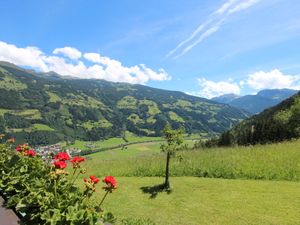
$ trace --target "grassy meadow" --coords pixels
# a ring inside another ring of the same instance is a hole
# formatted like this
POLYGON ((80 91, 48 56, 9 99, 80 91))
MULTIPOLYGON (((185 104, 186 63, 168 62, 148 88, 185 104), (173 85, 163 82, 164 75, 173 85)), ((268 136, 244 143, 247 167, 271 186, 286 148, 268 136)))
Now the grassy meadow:
MULTIPOLYGON (((202 150, 192 150, 179 152, 176 157, 171 160, 170 171, 172 176, 184 176, 205 177, 235 179, 250 179, 277 180, 300 181, 300 140, 296 141, 277 144, 251 146, 247 147, 225 148, 217 148, 202 150)), ((117 176, 124 176, 128 177, 132 176, 147 177, 163 176, 165 167, 165 155, 160 152, 160 143, 142 143, 128 146, 125 150, 118 149, 92 154, 87 156, 88 162, 87 169, 96 175, 101 176, 108 173, 117 176)), ((191 145, 193 141, 185 141, 191 145)))
MULTIPOLYGON (((88 155, 84 166, 90 174, 102 177, 109 175, 117 176, 118 188, 114 193, 109 195, 103 206, 106 210, 113 212, 120 222, 123 218, 149 219, 149 222, 139 224, 161 224, 166 225, 170 224, 195 225, 201 224, 214 225, 246 225, 250 224, 265 225, 296 225, 300 223, 300 177, 300 140, 275 144, 244 147, 220 148, 201 150, 191 150, 179 152, 176 157, 171 160, 171 181, 172 193, 162 192, 156 187, 164 181, 165 157, 159 150, 160 143, 147 143, 130 145, 126 150, 116 149, 88 155)), ((100 201, 103 195, 103 191, 98 183, 97 193, 91 201, 95 204, 100 201)), ((79 179, 77 184, 82 185, 83 181, 79 179)), ((188 141, 188 145, 192 145, 193 141, 188 141)))

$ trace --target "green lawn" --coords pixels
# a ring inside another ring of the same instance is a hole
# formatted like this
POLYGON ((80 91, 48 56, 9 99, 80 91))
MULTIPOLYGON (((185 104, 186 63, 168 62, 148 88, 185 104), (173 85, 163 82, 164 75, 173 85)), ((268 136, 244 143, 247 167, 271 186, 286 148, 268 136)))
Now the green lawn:
MULTIPOLYGON (((247 225, 251 224, 264 225, 295 225, 300 224, 300 183, 295 182, 275 181, 232 180, 189 177, 171 177, 171 184, 173 188, 173 192, 169 194, 165 192, 158 193, 156 198, 150 198, 150 194, 142 192, 141 187, 151 187, 162 182, 164 178, 155 178, 117 177, 119 187, 114 193, 109 195, 103 206, 106 210, 111 211, 120 220, 123 218, 148 218, 157 223, 163 225, 201 225, 247 225)), ((99 187, 96 192, 94 203, 99 202, 103 194, 103 190, 99 187)))

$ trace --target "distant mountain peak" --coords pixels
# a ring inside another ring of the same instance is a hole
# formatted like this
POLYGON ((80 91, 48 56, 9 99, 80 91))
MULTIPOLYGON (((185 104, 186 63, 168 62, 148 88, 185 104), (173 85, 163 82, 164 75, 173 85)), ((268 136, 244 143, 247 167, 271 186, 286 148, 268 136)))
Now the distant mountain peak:
POLYGON ((235 107, 246 110, 248 112, 255 114, 259 113, 268 108, 276 105, 282 101, 290 97, 298 92, 297 90, 290 89, 284 88, 286 89, 265 89, 260 91, 255 95, 251 95, 239 96, 232 94, 228 94, 213 98, 212 100, 222 103, 228 104, 235 107))
POLYGON ((239 98, 240 96, 233 93, 228 93, 230 94, 226 94, 212 98, 210 99, 217 102, 218 102, 227 104, 228 103, 235 99, 239 98))

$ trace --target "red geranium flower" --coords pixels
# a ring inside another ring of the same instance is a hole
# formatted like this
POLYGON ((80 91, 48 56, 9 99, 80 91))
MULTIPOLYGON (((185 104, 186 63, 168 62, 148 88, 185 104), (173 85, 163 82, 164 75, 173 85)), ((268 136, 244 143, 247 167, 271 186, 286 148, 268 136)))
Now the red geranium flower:
POLYGON ((97 184, 100 180, 100 179, 94 176, 90 176, 90 180, 86 179, 88 178, 83 178, 83 181, 89 184, 88 185, 88 186, 93 189, 95 184, 97 184))
POLYGON ((67 167, 67 163, 64 161, 57 161, 53 163, 56 168, 63 169, 67 167))
POLYGON ((91 181, 95 184, 97 184, 100 180, 100 179, 94 176, 90 176, 91 181))
POLYGON ((33 157, 36 155, 35 151, 32 149, 28 150, 27 149, 24 153, 24 155, 28 156, 33 157))
POLYGON ((86 161, 85 160, 85 158, 78 156, 73 157, 70 161, 70 162, 74 164, 74 163, 78 163, 86 161))
POLYGON ((24 150, 29 150, 29 147, 27 143, 23 144, 21 144, 16 147, 16 151, 21 152, 26 151, 24 150))
POLYGON ((65 161, 70 159, 70 157, 68 153, 64 152, 59 152, 54 158, 57 160, 61 161, 65 161))
POLYGON ((23 150, 21 146, 20 145, 16 147, 16 151, 21 152, 23 150))
POLYGON ((103 179, 103 183, 104 181, 108 186, 110 188, 116 188, 117 187, 117 183, 114 177, 112 176, 107 176, 103 179))

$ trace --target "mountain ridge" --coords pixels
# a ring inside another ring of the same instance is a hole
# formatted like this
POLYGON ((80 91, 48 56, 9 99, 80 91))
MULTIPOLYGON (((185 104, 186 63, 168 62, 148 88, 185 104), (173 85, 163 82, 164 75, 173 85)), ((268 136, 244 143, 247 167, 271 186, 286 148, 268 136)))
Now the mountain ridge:
POLYGON ((248 95, 237 97, 237 95, 231 94, 222 95, 211 99, 212 100, 222 103, 228 104, 234 107, 242 109, 252 114, 252 115, 255 114, 259 113, 268 108, 274 106, 278 104, 282 101, 290 97, 298 92, 297 90, 289 89, 284 88, 286 89, 265 89, 260 91, 255 95, 248 95))
POLYGON ((12 64, 0 63, 0 132, 5 132, 34 144, 43 144, 67 139, 96 140, 112 137, 119 136, 126 130, 138 135, 151 136, 159 136, 165 125, 168 121, 175 129, 182 125, 188 133, 198 133, 204 135, 213 135, 223 132, 239 122, 249 116, 245 111, 206 99, 188 95, 178 91, 163 90, 138 84, 134 85, 126 83, 115 83, 103 80, 75 79, 65 79, 54 74, 55 78, 47 76, 18 67, 12 64))

